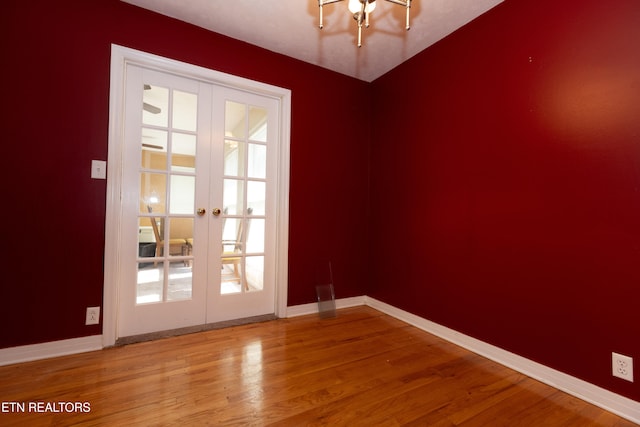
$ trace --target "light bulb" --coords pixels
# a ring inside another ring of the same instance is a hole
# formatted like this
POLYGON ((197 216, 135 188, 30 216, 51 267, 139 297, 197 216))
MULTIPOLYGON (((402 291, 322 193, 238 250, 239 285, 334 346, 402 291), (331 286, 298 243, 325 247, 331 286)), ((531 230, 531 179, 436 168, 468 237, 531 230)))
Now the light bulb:
POLYGON ((361 4, 360 0, 349 0, 348 7, 348 8, 353 14, 357 13, 361 11, 361 4))
POLYGON ((365 8, 365 11, 367 14, 373 12, 376 7, 377 2, 375 1, 371 2, 368 2, 365 8))
POLYGON ((371 13, 376 7, 376 1, 371 2, 363 0, 364 1, 358 0, 349 0, 348 7, 351 12, 355 14, 356 13, 360 12, 362 9, 362 3, 365 3, 365 13, 371 13))

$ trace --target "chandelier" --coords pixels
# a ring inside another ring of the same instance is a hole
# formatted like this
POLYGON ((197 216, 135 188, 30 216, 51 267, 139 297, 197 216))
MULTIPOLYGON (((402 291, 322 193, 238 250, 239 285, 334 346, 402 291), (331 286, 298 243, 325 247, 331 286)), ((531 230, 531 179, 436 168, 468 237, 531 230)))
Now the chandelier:
MULTIPOLYGON (((363 24, 367 29, 369 26, 369 15, 372 13, 376 6, 376 0, 348 0, 348 8, 351 13, 353 13, 353 18, 357 21, 358 29, 358 39, 357 44, 360 48, 362 44, 362 30, 363 24)), ((405 29, 409 31, 410 27, 409 21, 410 15, 411 0, 386 0, 386 1, 406 7, 406 22, 405 29)), ((319 6, 319 28, 323 29, 323 6, 326 5, 339 2, 344 0, 318 0, 319 6)))

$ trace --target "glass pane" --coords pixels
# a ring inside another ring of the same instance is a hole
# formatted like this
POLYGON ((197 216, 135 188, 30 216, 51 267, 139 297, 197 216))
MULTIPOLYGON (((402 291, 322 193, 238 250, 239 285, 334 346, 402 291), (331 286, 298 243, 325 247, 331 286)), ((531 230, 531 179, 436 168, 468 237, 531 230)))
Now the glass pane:
POLYGON ((226 101, 225 114, 225 137, 245 138, 246 108, 245 104, 238 103, 230 101, 226 101))
POLYGON ((164 174, 144 172, 140 174, 140 213, 157 213, 161 214, 165 212, 166 175, 164 174))
POLYGON ((248 232, 246 244, 246 253, 260 253, 264 252, 265 219, 260 219, 252 218, 247 220, 247 232, 248 232))
POLYGON ((139 234, 138 232, 139 257, 143 257, 146 258, 158 256, 163 252, 161 246, 156 253, 157 242, 162 242, 162 238, 160 234, 161 226, 161 222, 160 218, 142 217, 139 220, 139 234), (154 225, 154 220, 155 222, 155 228, 154 225))
POLYGON ((171 255, 180 256, 189 256, 188 239, 192 239, 194 227, 194 218, 170 218, 169 221, 170 226, 169 231, 171 249, 170 250, 171 255))
POLYGON ((196 131, 197 113, 197 95, 183 92, 175 90, 173 94, 173 103, 172 126, 173 128, 191 131, 196 131))
POLYGON ((263 108, 257 107, 250 107, 249 112, 249 128, 250 134, 249 139, 257 141, 266 142, 267 140, 267 110, 263 108))
POLYGON ((264 256, 255 256, 253 257, 246 257, 245 272, 246 286, 246 290, 251 291, 258 291, 263 290, 264 286, 264 256))
POLYGON ((186 256, 187 252, 186 242, 185 239, 170 238, 168 241, 162 241, 162 251, 158 253, 160 257, 161 256, 166 256, 165 254, 172 256, 186 256), (168 249, 168 252, 164 252, 168 249))
POLYGON ((222 257, 221 282, 221 294, 241 293, 242 281, 242 257, 222 257))
POLYGON ((155 235, 151 223, 150 219, 147 217, 140 217, 138 221, 138 234, 139 256, 142 257, 151 257, 155 256, 155 235), (150 248, 147 246, 151 246, 150 248))
POLYGON ((143 109, 142 120, 143 124, 166 127, 168 126, 168 108, 169 90, 166 88, 145 84, 143 94, 143 109))
POLYGON ((244 151, 245 143, 236 141, 225 140, 224 153, 224 175, 231 176, 244 176, 244 157, 245 159, 244 151))
POLYGON ((195 208, 195 176, 171 175, 170 200, 170 214, 194 214, 195 208))
POLYGON ((188 258, 187 257, 186 263, 191 267, 193 267, 194 258, 193 255, 194 241, 194 237, 190 237, 186 239, 186 249, 187 247, 186 254, 188 258))
POLYGON ((194 135, 179 133, 172 133, 171 166, 172 171, 188 172, 195 173, 196 140, 196 136, 194 135))
POLYGON ((224 179, 223 198, 223 210, 226 215, 240 215, 243 209, 244 197, 244 181, 233 179, 224 179))
POLYGON ((248 169, 248 176, 252 178, 259 178, 266 179, 266 145, 249 144, 248 169))
POLYGON ((230 255, 242 252, 242 227, 241 229, 242 220, 238 218, 226 218, 224 222, 223 234, 222 251, 222 256, 230 255))
POLYGON ((163 131, 145 128, 142 128, 142 168, 148 169, 165 170, 167 169, 167 132, 163 131))
POLYGON ((192 293, 192 267, 185 262, 176 262, 171 264, 169 271, 168 284, 167 300, 171 301, 191 299, 192 293))
POLYGON ((136 293, 136 303, 141 304, 162 301, 164 274, 164 268, 162 262, 155 266, 151 263, 139 263, 138 268, 136 293))
POLYGON ((247 200, 248 208, 247 212, 251 215, 265 215, 266 186, 266 182, 249 181, 247 184, 247 200))

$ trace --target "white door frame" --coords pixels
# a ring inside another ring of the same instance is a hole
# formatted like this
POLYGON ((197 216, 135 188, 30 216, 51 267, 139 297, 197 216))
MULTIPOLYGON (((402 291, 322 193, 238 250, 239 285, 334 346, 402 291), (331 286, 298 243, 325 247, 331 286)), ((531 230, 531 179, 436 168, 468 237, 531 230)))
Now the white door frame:
POLYGON ((279 163, 276 186, 277 195, 276 246, 276 292, 275 315, 280 317, 285 315, 287 306, 288 266, 289 179, 291 90, 254 81, 220 72, 112 44, 111 55, 111 65, 108 148, 104 270, 103 319, 103 347, 113 346, 117 338, 117 311, 120 270, 119 256, 122 206, 121 199, 124 191, 137 191, 138 189, 124 189, 122 185, 122 168, 124 137, 124 90, 127 64, 132 64, 218 85, 227 86, 279 100, 280 116, 280 139, 277 145, 279 163))

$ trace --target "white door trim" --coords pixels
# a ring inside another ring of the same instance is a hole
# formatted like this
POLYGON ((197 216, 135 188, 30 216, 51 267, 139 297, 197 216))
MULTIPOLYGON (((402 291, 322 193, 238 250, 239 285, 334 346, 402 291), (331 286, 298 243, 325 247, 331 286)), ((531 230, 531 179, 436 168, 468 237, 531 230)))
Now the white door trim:
POLYGON ((276 246, 276 293, 275 316, 286 317, 288 276, 289 169, 290 141, 291 90, 243 78, 112 44, 111 59, 107 185, 105 236, 103 312, 103 347, 114 346, 117 336, 118 277, 120 269, 118 252, 120 245, 121 218, 122 170, 123 151, 125 70, 129 63, 217 85, 226 86, 277 99, 279 103, 280 113, 280 140, 278 144, 278 157, 279 165, 276 186, 277 195, 276 246))

